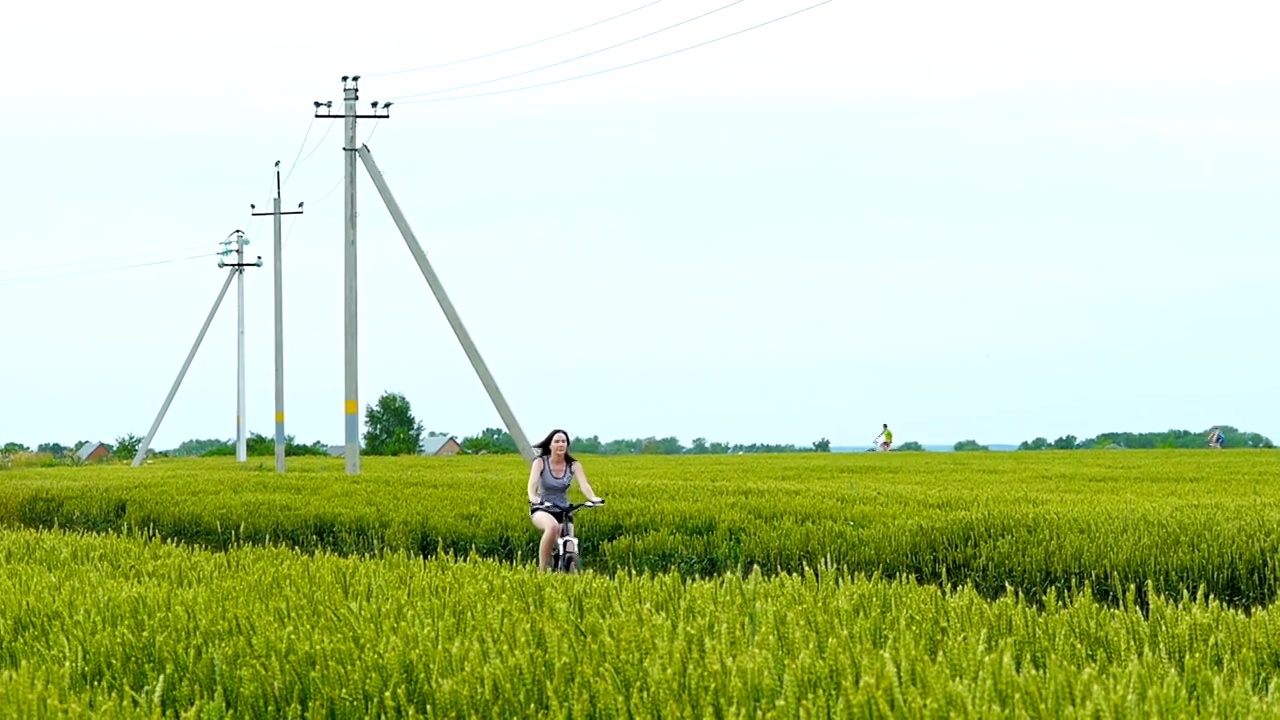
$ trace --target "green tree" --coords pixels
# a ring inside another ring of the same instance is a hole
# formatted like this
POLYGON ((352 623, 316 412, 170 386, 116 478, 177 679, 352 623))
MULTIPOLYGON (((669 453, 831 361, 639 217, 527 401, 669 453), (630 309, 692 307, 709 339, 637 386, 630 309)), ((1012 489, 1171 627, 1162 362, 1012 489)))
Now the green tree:
POLYGON ((1076 449, 1077 445, 1077 438, 1073 435, 1067 435, 1054 440, 1051 447, 1056 450, 1069 450, 1076 449))
POLYGON ((30 452, 29 448, 23 444, 15 442, 7 442, 0 449, 0 454, 11 455, 18 453, 23 453, 30 452))
POLYGON ((322 441, 316 441, 310 444, 299 444, 294 441, 294 436, 286 436, 286 456, 327 456, 327 446, 322 441))
POLYGON ((603 445, 598 436, 592 436, 588 438, 575 437, 571 441, 571 448, 573 453, 578 454, 602 454, 603 450, 603 445))
POLYGON ((52 442, 54 443, 42 443, 37 446, 37 452, 50 454, 56 458, 59 458, 71 452, 71 448, 65 446, 60 443, 52 442))
POLYGON ((671 436, 662 438, 657 441, 660 453, 668 455, 676 455, 685 453, 685 449, 676 437, 671 436))
POLYGON ((246 439, 246 455, 253 457, 272 457, 275 453, 275 444, 274 437, 268 437, 262 434, 254 432, 250 434, 246 439))
POLYGON ((1031 441, 1024 441, 1018 446, 1018 450, 1045 450, 1050 448, 1050 443, 1045 437, 1038 437, 1031 441))
POLYGON ((191 439, 182 442, 178 447, 167 452, 174 457, 196 457, 203 456, 210 450, 215 448, 233 446, 232 442, 227 440, 211 439, 191 439))
POLYGON ((917 441, 909 441, 904 443, 899 447, 894 449, 895 451, 904 452, 924 452, 925 448, 917 441))
POLYGON ((810 451, 810 448, 801 448, 791 444, 782 444, 753 443, 749 444, 735 444, 730 448, 730 452, 735 453, 753 454, 754 453, 792 453, 806 451, 810 451))
POLYGON ((142 443, 143 438, 131 433, 122 437, 117 437, 115 447, 114 454, 123 459, 131 460, 133 459, 142 443))
POLYGON ((386 392, 377 401, 375 405, 366 406, 366 431, 364 435, 364 452, 369 455, 399 455, 418 454, 424 430, 423 424, 414 418, 409 402, 403 394, 386 392))
POLYGON ((515 442, 508 432, 499 428, 487 428, 479 434, 465 438, 459 443, 465 453, 472 454, 513 454, 518 452, 515 442))
MULTIPOLYGON (((1116 446, 1133 449, 1207 449, 1209 428, 1196 432, 1187 430, 1173 429, 1161 432, 1106 432, 1089 439, 1079 441, 1074 444, 1075 449, 1090 449, 1116 446)), ((1269 439, 1257 433, 1247 433, 1227 425, 1219 425, 1227 447, 1252 448, 1264 448, 1275 447, 1269 439)), ((1063 440, 1074 439, 1069 436, 1063 440)))
POLYGON ((830 452, 831 445, 831 441, 825 437, 813 443, 813 448, 815 452, 830 452))
MULTIPOLYGON (((274 440, 255 432, 249 432, 246 438, 246 457, 265 457, 274 455, 274 440)), ((218 444, 211 447, 202 454, 203 457, 223 457, 236 455, 236 445, 234 441, 223 444, 218 444)))
MULTIPOLYGON (((246 439, 246 456, 251 457, 273 457, 275 453, 275 442, 274 437, 268 437, 259 433, 251 432, 246 439)), ((307 445, 297 443, 294 435, 285 435, 286 456, 327 456, 327 447, 323 442, 317 441, 307 445)), ((200 456, 205 457, 226 457, 235 455, 235 442, 207 441, 210 445, 200 456)))
POLYGON ((639 439, 633 440, 618 439, 610 441, 604 445, 604 453, 612 455, 639 454, 644 445, 644 441, 639 439))
POLYGON ((956 452, 983 451, 988 451, 989 447, 979 444, 976 440, 968 439, 955 443, 953 450, 956 452))
MULTIPOLYGON (((1221 426, 1224 431, 1224 447, 1275 448, 1274 443, 1268 438, 1256 432, 1247 433, 1230 426, 1221 426)), ((1208 434, 1207 430, 1201 434, 1197 434, 1200 441, 1199 447, 1205 447, 1208 443, 1204 439, 1208 434)))

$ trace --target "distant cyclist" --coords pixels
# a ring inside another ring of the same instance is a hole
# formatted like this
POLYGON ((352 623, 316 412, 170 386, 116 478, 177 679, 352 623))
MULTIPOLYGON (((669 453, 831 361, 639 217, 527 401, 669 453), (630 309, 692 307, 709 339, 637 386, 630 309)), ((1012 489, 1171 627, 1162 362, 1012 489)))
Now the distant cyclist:
POLYGON ((539 455, 532 461, 528 486, 531 521, 543 533, 539 548, 539 568, 544 569, 548 567, 559 537, 565 510, 569 508, 568 491, 572 479, 576 478, 584 495, 593 502, 600 502, 589 485, 581 464, 568 452, 570 443, 567 431, 556 429, 534 447, 539 455))
POLYGON ((1208 441, 1209 447, 1216 449, 1223 449, 1224 435, 1219 427, 1214 427, 1209 435, 1208 441))
POLYGON ((886 424, 883 424, 883 430, 875 439, 881 441, 879 446, 882 451, 890 451, 893 439, 893 434, 886 422, 886 424))

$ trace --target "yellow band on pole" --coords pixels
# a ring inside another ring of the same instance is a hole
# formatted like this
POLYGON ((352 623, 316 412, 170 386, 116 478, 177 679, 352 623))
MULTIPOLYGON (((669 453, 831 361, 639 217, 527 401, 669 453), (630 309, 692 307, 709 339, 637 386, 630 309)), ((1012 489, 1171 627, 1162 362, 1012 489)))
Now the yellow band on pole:
POLYGON ((345 409, 346 407, 346 414, 351 415, 358 414, 358 401, 350 399, 346 401, 345 409))
POLYGON ((277 412, 275 419, 276 423, 283 423, 285 417, 283 412, 277 412))

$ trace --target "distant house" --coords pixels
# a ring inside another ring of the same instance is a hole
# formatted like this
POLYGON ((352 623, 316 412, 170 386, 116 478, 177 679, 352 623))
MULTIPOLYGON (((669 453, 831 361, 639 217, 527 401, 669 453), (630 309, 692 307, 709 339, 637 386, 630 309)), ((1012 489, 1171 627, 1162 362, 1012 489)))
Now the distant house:
POLYGON ((327 446, 326 451, 330 457, 338 457, 340 458, 345 456, 345 445, 330 445, 332 446, 327 446))
POLYGON ((452 456, 458 454, 462 449, 455 437, 451 436, 424 437, 420 446, 420 454, 426 456, 452 456))
POLYGON ((100 442, 87 442, 79 449, 74 453, 78 461, 81 464, 93 462, 105 459, 111 456, 111 451, 106 445, 100 442))

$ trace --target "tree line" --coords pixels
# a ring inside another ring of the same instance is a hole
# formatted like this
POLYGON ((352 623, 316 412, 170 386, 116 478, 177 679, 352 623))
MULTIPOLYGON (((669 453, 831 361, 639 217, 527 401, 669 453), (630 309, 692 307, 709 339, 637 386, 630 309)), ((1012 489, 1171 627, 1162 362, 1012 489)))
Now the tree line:
MULTIPOLYGON (((375 403, 366 406, 361 453, 365 455, 411 455, 420 453, 425 439, 435 437, 456 437, 444 431, 427 431, 424 424, 416 418, 408 400, 402 393, 384 392, 375 403)), ((661 455, 816 452, 830 452, 830 440, 822 438, 807 446, 788 444, 708 442, 705 438, 695 438, 688 447, 674 437, 653 437, 602 441, 598 436, 570 438, 575 453, 613 455, 638 454, 657 454, 661 455)), ((462 453, 469 454, 518 454, 516 442, 507 431, 500 428, 488 428, 459 440, 462 453)), ((198 457, 231 456, 235 454, 235 440, 209 439, 190 439, 169 450, 148 450, 148 457, 198 457)), ((48 443, 39 445, 34 452, 47 455, 52 462, 74 462, 74 452, 88 441, 72 444, 48 443)), ((246 454, 251 457, 269 457, 275 454, 275 439, 252 431, 246 439, 246 454)), ((115 443, 104 443, 118 460, 132 459, 141 445, 142 437, 130 434, 116 439, 115 443)), ((308 444, 299 443, 292 435, 286 437, 286 456, 328 455, 328 445, 319 441, 308 444)), ((28 446, 12 442, 0 446, 0 456, 33 452, 28 446)))
MULTIPOLYGON (((1081 439, 1073 435, 1062 436, 1052 441, 1042 437, 1022 441, 1017 447, 1017 451, 1116 449, 1207 449, 1209 429, 1198 432, 1186 430, 1171 429, 1163 432, 1134 433, 1130 432, 1106 432, 1091 438, 1081 439)), ((1242 431, 1232 426, 1219 425, 1224 437, 1224 447, 1269 449, 1276 447, 1269 438, 1259 433, 1242 431)), ((989 447, 971 439, 956 442, 952 449, 957 452, 990 451, 989 447)), ((894 451, 925 451, 924 447, 915 442, 906 442, 894 451)))
MULTIPOLYGON (((1021 442, 1017 450, 1072 450, 1117 448, 1140 449, 1192 449, 1207 448, 1209 429, 1198 432, 1186 430, 1171 429, 1163 432, 1133 433, 1129 432, 1114 432, 1102 433, 1095 437, 1081 440, 1072 435, 1062 436, 1051 442, 1043 437, 1021 442)), ((1225 447, 1250 448, 1275 448, 1274 442, 1259 433, 1242 431, 1232 426, 1221 425, 1217 427, 1223 432, 1225 447)))
MULTIPOLYGON (((788 444, 708 442, 705 438, 694 438, 687 447, 674 436, 619 439, 603 441, 597 434, 589 437, 573 436, 570 440, 571 452, 583 454, 612 455, 646 454, 653 455, 696 455, 765 453, 830 452, 830 440, 823 438, 807 446, 788 444)), ((477 435, 464 438, 459 444, 466 453, 516 453, 517 449, 514 441, 508 432, 499 428, 488 428, 477 435)))
MULTIPOLYGON (((774 453, 831 452, 831 441, 824 437, 808 445, 756 443, 730 443, 697 437, 687 447, 674 436, 605 440, 596 435, 588 437, 575 436, 570 439, 573 453, 608 455, 692 455, 774 453)), ((414 415, 409 401, 402 393, 384 392, 374 404, 366 405, 362 455, 417 455, 428 437, 456 437, 444 431, 428 431, 414 415)), ((1193 448, 1206 448, 1208 431, 1169 430, 1149 433, 1111 432, 1082 440, 1071 434, 1050 441, 1042 436, 1022 442, 1016 449, 1023 451, 1050 450, 1193 448)), ((502 428, 488 428, 459 440, 461 452, 468 454, 513 454, 518 452, 514 438, 502 428)), ((183 457, 235 455, 234 440, 191 439, 168 451, 148 451, 148 456, 183 457)), ((1247 448, 1275 448, 1270 438, 1222 424, 1226 447, 1247 448)), ((33 451, 57 462, 75 462, 75 452, 90 441, 70 444, 42 443, 33 451)), ((118 459, 133 459, 143 439, 132 433, 105 444, 118 459)), ((246 441, 247 454, 256 458, 275 455, 275 438, 251 432, 246 441)), ((328 455, 328 445, 318 441, 305 445, 286 435, 286 456, 328 455)), ((984 451, 991 449, 969 438, 955 443, 952 449, 957 452, 984 451)), ((34 452, 20 443, 11 442, 0 445, 0 457, 34 452)), ((918 442, 908 441, 893 449, 897 452, 920 452, 926 449, 918 442)))
MULTIPOLYGON (((671 455, 688 454, 786 453, 791 452, 830 452, 831 442, 824 437, 806 447, 789 444, 731 444, 723 442, 709 442, 704 438, 695 438, 687 448, 675 437, 653 437, 602 441, 598 436, 570 438, 571 450, 576 453, 609 455, 640 454, 671 455)), ((375 404, 366 408, 366 428, 363 453, 374 455, 412 454, 418 452, 424 438, 436 436, 452 437, 449 433, 438 431, 426 432, 423 423, 414 417, 410 403, 401 393, 383 393, 375 404)), ((470 454, 511 454, 519 452, 515 442, 507 431, 500 428, 487 428, 479 433, 462 438, 459 442, 462 452, 470 454)))

